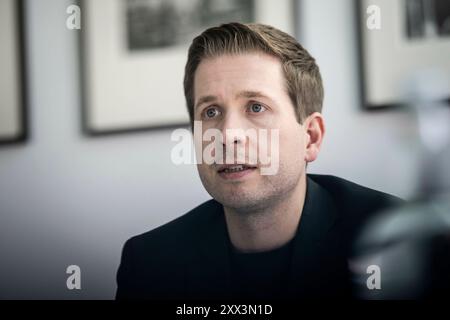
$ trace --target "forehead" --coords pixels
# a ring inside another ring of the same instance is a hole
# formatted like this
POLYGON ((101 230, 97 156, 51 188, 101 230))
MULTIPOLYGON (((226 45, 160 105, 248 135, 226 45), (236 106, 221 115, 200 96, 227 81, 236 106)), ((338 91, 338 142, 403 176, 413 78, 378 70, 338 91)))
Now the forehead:
POLYGON ((281 63, 277 57, 261 53, 246 53, 248 54, 230 55, 224 55, 217 57, 204 59, 199 65, 195 74, 194 81, 194 96, 197 98, 202 95, 215 95, 220 96, 229 94, 244 90, 251 90, 275 94, 284 92, 284 77, 281 63))

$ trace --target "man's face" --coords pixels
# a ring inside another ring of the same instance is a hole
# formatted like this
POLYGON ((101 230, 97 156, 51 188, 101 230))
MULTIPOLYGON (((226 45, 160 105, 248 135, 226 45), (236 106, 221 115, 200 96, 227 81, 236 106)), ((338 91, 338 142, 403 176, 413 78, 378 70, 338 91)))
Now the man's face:
MULTIPOLYGON (((227 55, 203 60, 197 68, 194 81, 195 93, 194 120, 202 122, 202 133, 210 129, 219 129, 223 136, 220 145, 225 158, 223 163, 229 163, 233 151, 235 163, 245 163, 244 167, 228 167, 215 163, 211 164, 203 163, 198 164, 199 175, 204 186, 210 195, 225 206, 239 210, 258 210, 282 199, 297 187, 305 170, 305 156, 307 137, 304 127, 297 121, 293 105, 288 95, 281 63, 277 58, 261 53, 249 53, 238 55, 227 55), (268 167, 267 162, 261 163, 261 154, 272 157, 271 161, 278 161, 277 166, 270 164, 278 169, 275 174, 262 174, 262 169, 268 167), (265 132, 260 129, 266 129, 267 139, 263 142, 264 136, 238 136, 230 135, 230 129, 241 129, 245 132, 265 132), (245 151, 244 161, 237 161, 238 147, 245 151), (259 156, 255 165, 249 158, 250 150, 259 156), (279 138, 271 142, 272 130, 278 130, 279 138), (272 154, 275 149, 278 154, 272 154)), ((203 151, 212 141, 203 141, 202 145, 203 151)))

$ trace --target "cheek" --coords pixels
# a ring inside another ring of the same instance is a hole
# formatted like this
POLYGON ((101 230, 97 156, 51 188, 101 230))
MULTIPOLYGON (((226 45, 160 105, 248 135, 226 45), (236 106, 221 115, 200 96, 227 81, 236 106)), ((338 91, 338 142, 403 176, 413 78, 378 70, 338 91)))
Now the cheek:
POLYGON ((289 130, 280 130, 280 158, 288 162, 296 162, 303 161, 304 159, 306 149, 305 146, 305 138, 303 132, 300 127, 294 127, 289 130))
POLYGON ((210 175, 211 177, 211 172, 208 165, 207 165, 203 163, 197 165, 197 169, 199 173, 200 177, 203 177, 209 180, 210 175))

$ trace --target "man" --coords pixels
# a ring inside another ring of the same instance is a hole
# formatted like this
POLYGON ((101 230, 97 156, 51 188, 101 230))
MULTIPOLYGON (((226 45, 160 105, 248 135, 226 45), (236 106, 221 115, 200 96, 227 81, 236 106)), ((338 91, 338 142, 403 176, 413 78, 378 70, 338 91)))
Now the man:
POLYGON ((201 123, 203 132, 212 129, 218 130, 224 135, 218 143, 224 150, 214 150, 227 158, 238 147, 245 150, 278 150, 271 162, 277 161, 275 174, 262 174, 268 164, 245 157, 242 162, 199 162, 198 169, 202 184, 213 198, 175 220, 144 234, 132 238, 125 243, 117 277, 118 285, 117 298, 181 299, 272 298, 344 297, 351 296, 351 284, 348 268, 348 254, 356 233, 370 215, 395 203, 397 198, 355 184, 336 177, 306 174, 306 164, 317 158, 325 132, 324 120, 322 114, 323 88, 319 69, 312 57, 294 38, 272 27, 259 24, 230 23, 207 30, 194 39, 190 47, 185 71, 184 86, 188 110, 192 124, 201 123), (278 140, 267 144, 245 135, 230 134, 231 129, 269 131, 277 134, 278 140))

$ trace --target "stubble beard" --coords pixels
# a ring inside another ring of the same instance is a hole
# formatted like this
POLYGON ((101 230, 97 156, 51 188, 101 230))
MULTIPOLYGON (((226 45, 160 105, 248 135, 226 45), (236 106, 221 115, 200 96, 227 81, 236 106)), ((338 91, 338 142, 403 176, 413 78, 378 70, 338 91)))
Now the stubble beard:
POLYGON ((257 184, 247 181, 225 182, 220 180, 221 178, 213 175, 215 178, 204 174, 199 170, 200 179, 207 192, 217 201, 225 207, 230 209, 237 213, 244 214, 263 214, 270 212, 270 208, 275 208, 280 202, 285 201, 300 184, 302 175, 305 171, 300 168, 287 168, 280 164, 278 174, 274 175, 265 175, 259 176, 257 184))

